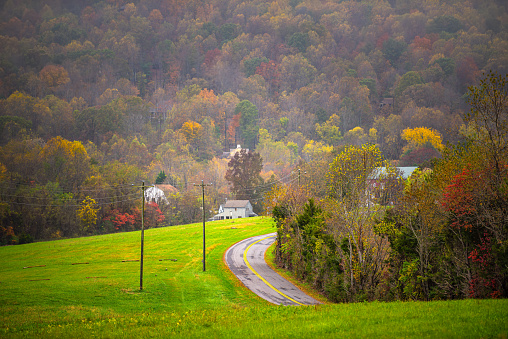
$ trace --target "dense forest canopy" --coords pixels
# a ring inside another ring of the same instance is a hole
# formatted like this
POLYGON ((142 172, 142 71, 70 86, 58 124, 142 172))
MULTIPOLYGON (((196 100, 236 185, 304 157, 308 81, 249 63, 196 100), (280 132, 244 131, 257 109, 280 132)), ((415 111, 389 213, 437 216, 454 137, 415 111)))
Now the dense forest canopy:
POLYGON ((430 166, 432 159, 442 157, 444 144, 464 143, 470 131, 464 118, 470 107, 465 99, 470 85, 477 85, 486 72, 508 73, 508 23, 507 4, 501 0, 386 1, 382 0, 344 1, 286 0, 273 1, 163 0, 2 1, 0 16, 0 177, 2 184, 0 211, 3 243, 126 230, 139 228, 141 192, 131 184, 152 183, 163 173, 168 205, 149 204, 150 225, 169 225, 199 220, 201 203, 192 182, 212 182, 206 197, 210 217, 226 197, 235 197, 226 178, 229 160, 222 155, 240 145, 258 153, 262 160, 261 181, 254 199, 261 200, 261 192, 280 182, 296 182, 296 167, 332 158, 347 146, 377 145, 383 158, 401 166, 430 166))

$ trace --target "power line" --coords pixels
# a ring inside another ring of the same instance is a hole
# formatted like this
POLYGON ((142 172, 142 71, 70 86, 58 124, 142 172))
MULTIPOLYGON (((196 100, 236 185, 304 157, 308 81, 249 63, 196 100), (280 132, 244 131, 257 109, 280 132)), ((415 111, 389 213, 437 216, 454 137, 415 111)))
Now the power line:
MULTIPOLYGON (((64 204, 60 205, 56 204, 41 204, 27 203, 12 201, 7 201, 6 203, 17 205, 36 207, 60 207, 58 206, 67 207, 80 207, 83 205, 79 204, 64 204)), ((127 199, 114 201, 100 203, 96 203, 95 205, 102 206, 118 203, 134 201, 138 200, 135 198, 129 198, 131 199, 127 199)))
POLYGON ((107 190, 121 190, 127 188, 132 188, 132 184, 119 185, 111 186, 106 186, 102 188, 88 188, 86 187, 77 189, 73 188, 67 188, 60 186, 54 188, 46 187, 47 184, 43 185, 39 184, 38 185, 23 183, 9 183, 11 184, 2 183, 0 186, 2 190, 11 190, 16 191, 22 189, 47 189, 54 192, 71 193, 94 192, 99 192, 107 190))
MULTIPOLYGON (((84 199, 82 198, 58 198, 51 194, 49 194, 46 196, 32 196, 5 194, 0 194, 1 197, 5 197, 9 198, 20 199, 18 198, 29 200, 46 200, 54 198, 54 200, 63 201, 81 201, 84 199)), ((113 195, 109 196, 106 196, 102 197, 98 196, 92 197, 94 196, 86 196, 96 200, 102 200, 113 199, 119 197, 119 195, 113 195)), ((137 193, 126 193, 128 194, 124 194, 120 195, 123 197, 128 196, 133 196, 137 193)), ((51 192, 46 192, 49 193, 51 192)))

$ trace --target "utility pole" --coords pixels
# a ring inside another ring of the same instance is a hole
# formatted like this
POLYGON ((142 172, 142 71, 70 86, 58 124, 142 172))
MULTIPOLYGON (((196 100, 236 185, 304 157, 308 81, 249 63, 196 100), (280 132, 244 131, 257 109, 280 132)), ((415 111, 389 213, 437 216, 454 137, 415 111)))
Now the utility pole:
POLYGON ((142 183, 142 202, 141 223, 141 249, 140 270, 140 290, 144 289, 143 288, 143 268, 144 248, 144 221, 145 193, 145 189, 144 180, 142 183))
POLYGON ((203 179, 201 184, 194 184, 194 186, 201 186, 202 190, 202 200, 203 220, 203 261, 203 272, 206 270, 205 259, 206 244, 205 241, 205 220, 206 216, 205 211, 205 186, 210 186, 213 184, 204 184, 204 183, 203 179))
POLYGON ((225 118, 224 133, 224 152, 226 152, 230 149, 228 149, 227 134, 227 113, 228 112, 224 111, 225 118))
POLYGON ((140 186, 142 190, 142 201, 141 222, 141 248, 140 269, 140 291, 143 290, 143 270, 144 248, 144 221, 145 199, 145 189, 154 186, 145 186, 145 184, 143 180, 142 182, 142 186, 140 186))
MULTIPOLYGON (((299 167, 298 169, 298 186, 300 189, 301 175, 301 171, 299 167)), ((306 174, 306 171, 303 173, 306 174)))

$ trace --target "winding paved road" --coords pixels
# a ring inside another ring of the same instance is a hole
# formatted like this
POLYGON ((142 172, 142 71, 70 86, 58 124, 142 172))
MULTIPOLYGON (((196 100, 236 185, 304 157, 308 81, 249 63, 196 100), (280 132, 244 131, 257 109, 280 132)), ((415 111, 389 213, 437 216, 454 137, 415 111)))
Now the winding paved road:
POLYGON ((272 233, 246 239, 237 243, 227 250, 225 257, 226 263, 231 270, 245 286, 262 298, 272 303, 279 305, 311 305, 321 303, 303 292, 270 268, 266 263, 264 259, 264 254, 269 246, 275 241, 276 233, 272 233))

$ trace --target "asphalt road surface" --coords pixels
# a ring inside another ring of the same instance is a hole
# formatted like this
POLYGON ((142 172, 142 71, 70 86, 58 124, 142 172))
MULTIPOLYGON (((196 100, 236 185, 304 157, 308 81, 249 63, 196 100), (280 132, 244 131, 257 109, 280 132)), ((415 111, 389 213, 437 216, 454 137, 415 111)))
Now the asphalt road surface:
POLYGON ((269 246, 275 241, 276 234, 274 233, 249 238, 239 242, 227 250, 225 257, 226 263, 230 269, 245 286, 262 298, 272 303, 279 305, 310 305, 319 304, 320 302, 310 297, 270 268, 266 263, 264 259, 264 254, 269 246))

